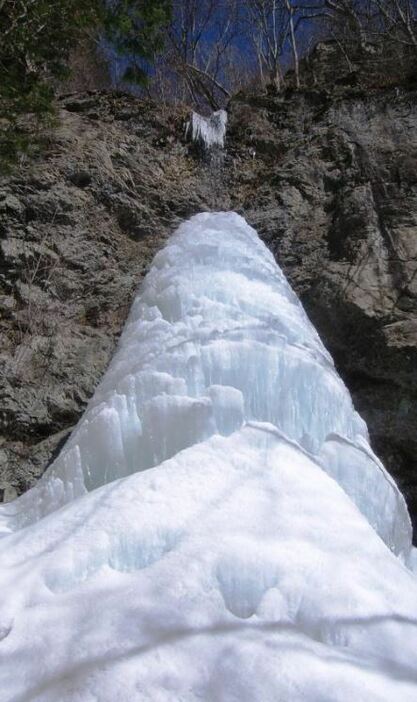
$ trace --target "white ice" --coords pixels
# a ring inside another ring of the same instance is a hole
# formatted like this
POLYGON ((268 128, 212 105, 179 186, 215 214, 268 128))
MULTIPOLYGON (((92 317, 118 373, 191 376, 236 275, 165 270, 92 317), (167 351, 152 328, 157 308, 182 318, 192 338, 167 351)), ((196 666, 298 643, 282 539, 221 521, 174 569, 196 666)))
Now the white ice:
POLYGON ((369 446, 367 431, 318 336, 270 253, 242 218, 233 213, 200 214, 182 226, 156 258, 132 308, 117 351, 86 412, 60 456, 33 490, 0 510, 2 537, 0 544, 0 698, 6 702, 151 702, 197 701, 414 702, 417 698, 417 583, 411 569, 417 561, 411 547, 411 526, 403 497, 369 446))
POLYGON ((224 110, 219 110, 212 113, 211 117, 205 117, 193 111, 186 128, 186 135, 190 137, 192 141, 201 145, 208 150, 215 146, 223 148, 226 136, 227 120, 227 112, 224 110))

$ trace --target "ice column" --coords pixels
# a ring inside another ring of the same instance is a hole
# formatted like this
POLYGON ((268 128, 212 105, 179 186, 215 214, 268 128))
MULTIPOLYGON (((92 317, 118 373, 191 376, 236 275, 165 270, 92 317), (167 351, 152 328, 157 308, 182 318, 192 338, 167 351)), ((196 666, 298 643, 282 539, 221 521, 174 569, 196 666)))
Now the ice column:
POLYGON ((229 435, 249 421, 270 423, 312 456, 343 488, 394 552, 401 553, 409 549, 411 528, 404 499, 368 444, 366 426, 353 407, 348 391, 334 369, 333 362, 275 260, 252 228, 236 213, 204 213, 183 224, 156 258, 135 300, 114 358, 81 420, 61 454, 35 489, 36 501, 31 492, 3 510, 3 523, 9 528, 28 523, 85 492, 116 479, 154 466, 214 434, 229 435))

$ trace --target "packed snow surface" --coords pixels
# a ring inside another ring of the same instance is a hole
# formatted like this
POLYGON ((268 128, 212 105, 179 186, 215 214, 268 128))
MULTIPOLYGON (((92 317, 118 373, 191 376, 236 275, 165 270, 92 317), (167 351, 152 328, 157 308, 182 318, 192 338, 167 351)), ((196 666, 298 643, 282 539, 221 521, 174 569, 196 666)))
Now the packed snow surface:
POLYGON ((415 702, 417 698, 417 581, 411 571, 411 527, 403 497, 369 446, 367 431, 318 336, 275 261, 252 229, 235 213, 199 214, 181 227, 157 257, 135 301, 115 355, 86 412, 60 456, 33 490, 0 510, 2 537, 0 544, 0 689, 3 702, 186 702, 206 700, 216 702, 415 702))

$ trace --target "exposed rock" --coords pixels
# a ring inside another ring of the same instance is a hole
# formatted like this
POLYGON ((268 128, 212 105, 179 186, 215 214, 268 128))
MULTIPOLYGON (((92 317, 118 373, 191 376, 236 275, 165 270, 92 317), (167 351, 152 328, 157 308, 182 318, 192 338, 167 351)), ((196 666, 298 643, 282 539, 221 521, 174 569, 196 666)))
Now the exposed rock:
POLYGON ((78 170, 76 169, 70 174, 69 179, 72 183, 78 187, 83 188, 87 187, 91 184, 92 180, 92 175, 86 170, 78 170))
POLYGON ((116 340, 125 319, 133 293, 153 256, 172 228, 183 218, 196 211, 212 208, 213 202, 208 174, 197 187, 198 167, 182 143, 183 115, 179 113, 164 116, 154 106, 123 96, 96 94, 64 101, 67 108, 61 111, 59 129, 51 135, 50 146, 42 160, 25 164, 9 179, 3 181, 0 191, 0 408, 0 445, 4 459, 0 468, 0 478, 8 487, 0 495, 5 499, 28 488, 43 471, 57 448, 80 416, 112 354, 116 340), (130 110, 136 121, 114 123, 114 113, 130 110), (167 135, 176 136, 162 148, 153 145, 167 135), (100 113, 100 120, 92 123, 87 112, 93 108, 100 113))
POLYGON ((22 204, 18 198, 12 194, 7 192, 8 191, 0 192, 0 212, 15 218, 20 219, 22 218, 24 212, 24 208, 22 204))

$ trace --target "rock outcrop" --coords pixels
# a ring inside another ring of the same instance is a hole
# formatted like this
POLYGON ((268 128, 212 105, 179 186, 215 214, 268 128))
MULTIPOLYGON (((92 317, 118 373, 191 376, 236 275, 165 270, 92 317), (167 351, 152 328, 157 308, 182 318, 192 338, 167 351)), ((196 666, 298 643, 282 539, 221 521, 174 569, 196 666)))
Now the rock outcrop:
POLYGON ((188 155, 188 149, 182 142, 184 113, 163 112, 152 105, 125 96, 96 93, 64 98, 60 104, 59 127, 51 133, 42 159, 22 164, 13 176, 0 181, 0 365, 0 497, 8 499, 27 489, 42 472, 63 443, 82 412, 110 358, 136 288, 154 255, 174 226, 192 213, 213 208, 212 188, 196 160, 188 155))
POLYGON ((313 91, 286 98, 256 98, 234 103, 231 108, 229 150, 237 176, 232 187, 232 207, 242 207, 248 220, 256 227, 275 254, 334 358, 339 371, 350 389, 357 408, 368 423, 374 447, 404 490, 415 524, 417 515, 417 113, 416 92, 401 87, 364 94, 359 91, 335 96, 313 91))
POLYGON ((0 306, 1 310, 0 451, 0 494, 5 500, 29 487, 59 449, 82 412, 111 355, 135 289, 153 255, 180 220, 202 210, 236 209, 254 225, 277 257, 319 331, 370 430, 372 444, 404 490, 415 523, 417 509, 417 92, 409 83, 365 90, 345 84, 333 89, 314 87, 281 95, 239 95, 229 104, 229 128, 224 159, 201 163, 186 143, 184 132, 186 113, 179 109, 166 109, 123 95, 93 93, 63 97, 60 102, 60 127, 51 135, 42 160, 22 164, 12 177, 0 182, 0 306))

